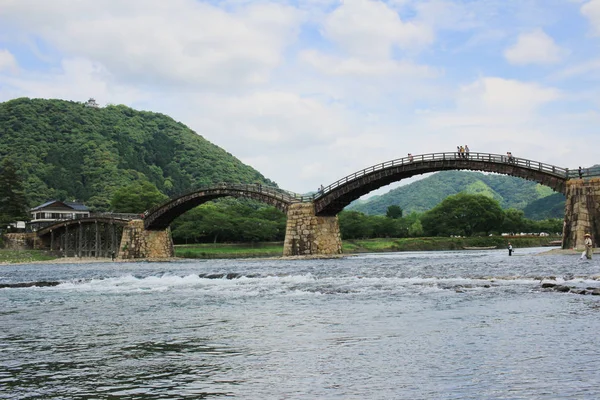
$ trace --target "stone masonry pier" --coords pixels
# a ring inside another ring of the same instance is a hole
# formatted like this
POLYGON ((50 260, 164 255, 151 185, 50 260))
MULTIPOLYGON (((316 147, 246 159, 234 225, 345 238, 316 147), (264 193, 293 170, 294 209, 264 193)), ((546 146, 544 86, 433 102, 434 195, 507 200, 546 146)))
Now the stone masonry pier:
POLYGON ((594 243, 594 247, 598 247, 598 241, 600 238, 600 178, 592 178, 588 180, 578 179, 573 179, 566 182, 566 193, 565 216, 563 231, 563 240, 562 249, 568 249, 572 248, 579 249, 584 249, 584 235, 587 233, 591 234, 594 243))
POLYGON ((286 233, 284 245, 283 256, 310 255, 333 255, 342 253, 342 244, 340 231, 337 216, 320 217, 315 215, 314 203, 310 203, 301 203, 291 204, 288 209, 287 216, 287 220, 286 233))
POLYGON ((124 227, 118 255, 118 259, 138 259, 143 258, 158 259, 174 257, 174 248, 170 228, 150 231, 145 229, 143 220, 132 220, 124 227))

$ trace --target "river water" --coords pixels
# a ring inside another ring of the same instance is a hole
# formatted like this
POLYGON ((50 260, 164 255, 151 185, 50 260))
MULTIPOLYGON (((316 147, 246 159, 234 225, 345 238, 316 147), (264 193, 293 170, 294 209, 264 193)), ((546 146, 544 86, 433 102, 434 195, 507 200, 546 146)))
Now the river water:
POLYGON ((504 250, 476 251, 384 253, 325 260, 223 260, 146 263, 53 264, 0 266, 0 284, 38 281, 61 282, 57 287, 0 288, 0 399, 213 398, 274 399, 600 399, 600 297, 541 290, 542 279, 580 287, 600 287, 600 263, 565 255, 539 256, 540 249, 518 249, 512 258, 504 250))

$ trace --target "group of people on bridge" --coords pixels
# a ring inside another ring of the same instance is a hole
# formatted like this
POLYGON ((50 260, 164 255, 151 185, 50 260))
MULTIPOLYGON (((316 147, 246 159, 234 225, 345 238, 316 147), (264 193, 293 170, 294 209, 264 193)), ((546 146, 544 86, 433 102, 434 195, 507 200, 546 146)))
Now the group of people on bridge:
POLYGON ((467 144, 464 146, 460 145, 458 146, 457 147, 457 158, 461 158, 468 159, 470 150, 467 144))

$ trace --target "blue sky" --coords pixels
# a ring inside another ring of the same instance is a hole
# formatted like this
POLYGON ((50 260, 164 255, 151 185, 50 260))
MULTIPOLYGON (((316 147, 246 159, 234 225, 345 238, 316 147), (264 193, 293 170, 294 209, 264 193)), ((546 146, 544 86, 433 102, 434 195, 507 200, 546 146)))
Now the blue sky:
POLYGON ((281 187, 298 192, 309 191, 373 164, 413 154, 450 151, 460 144, 468 144, 472 151, 505 153, 567 167, 587 166, 600 163, 595 144, 600 138, 600 0, 340 0, 253 1, 135 0, 124 2, 114 0, 0 0, 0 102, 23 96, 84 101, 93 96, 101 104, 125 104, 134 108, 167 113, 277 182, 281 187))

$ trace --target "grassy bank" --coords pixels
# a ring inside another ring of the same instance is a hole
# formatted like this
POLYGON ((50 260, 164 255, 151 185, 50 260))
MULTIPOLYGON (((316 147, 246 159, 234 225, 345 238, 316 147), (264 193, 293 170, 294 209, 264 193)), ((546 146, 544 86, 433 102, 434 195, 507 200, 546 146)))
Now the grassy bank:
POLYGON ((224 258, 243 258, 266 257, 278 257, 282 255, 283 251, 283 242, 269 242, 267 243, 254 243, 232 244, 207 244, 175 245, 175 253, 176 257, 187 258, 199 258, 203 259, 224 258))
MULTIPOLYGON (((343 242, 343 253, 348 254, 370 252, 418 251, 460 250, 466 247, 485 247, 494 246, 505 249, 509 240, 515 248, 543 246, 554 240, 560 240, 556 237, 488 237, 454 238, 431 237, 429 238, 396 238, 353 240, 347 240, 343 242)), ((200 258, 204 259, 221 258, 280 257, 283 251, 283 243, 277 242, 275 243, 236 244, 209 244, 175 245, 175 253, 177 257, 186 258, 200 258)))
POLYGON ((0 263, 24 263, 42 261, 52 260, 57 258, 57 257, 45 251, 37 250, 18 250, 0 249, 0 263))
POLYGON ((343 253, 379 252, 394 251, 430 251, 453 250, 461 250, 465 247, 488 247, 495 246, 498 248, 506 248, 508 242, 510 241, 514 248, 537 247, 547 245, 550 241, 561 240, 557 237, 506 237, 494 236, 492 237, 449 238, 443 237, 439 237, 383 239, 348 240, 343 242, 343 253))

